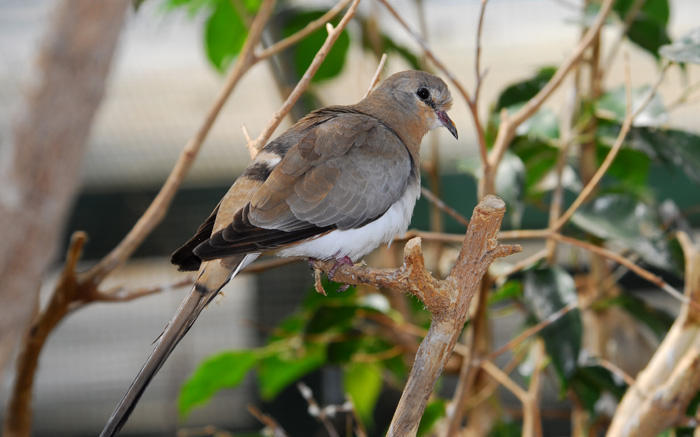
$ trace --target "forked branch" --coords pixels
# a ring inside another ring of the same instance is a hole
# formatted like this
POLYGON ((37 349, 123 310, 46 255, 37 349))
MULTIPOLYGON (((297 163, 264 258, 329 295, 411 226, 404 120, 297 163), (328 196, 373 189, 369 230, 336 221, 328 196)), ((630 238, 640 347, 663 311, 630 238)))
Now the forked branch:
MULTIPOLYGON (((432 322, 429 330, 419 347, 411 372, 389 429, 388 436, 414 436, 426 405, 435 383, 452 353, 466 321, 470 303, 479 288, 481 280, 493 260, 521 251, 519 245, 500 245, 496 239, 505 211, 505 202, 494 196, 486 196, 475 208, 457 260, 448 277, 442 280, 434 278, 425 268, 418 238, 411 239, 405 246, 403 265, 396 269, 375 269, 363 266, 342 266, 335 268, 332 280, 352 284, 366 284, 378 287, 388 287, 414 294, 420 298, 432 314, 432 322)), ((335 267, 335 263, 318 261, 314 266, 328 272, 335 267)))

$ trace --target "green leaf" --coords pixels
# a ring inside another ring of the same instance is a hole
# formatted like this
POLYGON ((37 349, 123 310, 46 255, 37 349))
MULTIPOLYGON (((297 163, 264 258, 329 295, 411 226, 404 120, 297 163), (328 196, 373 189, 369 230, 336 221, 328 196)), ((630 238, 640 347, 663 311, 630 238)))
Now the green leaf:
POLYGON ((579 366, 571 377, 569 383, 571 388, 577 395, 579 400, 592 415, 596 416, 596 404, 604 393, 608 393, 619 401, 624 394, 627 388, 626 384, 614 375, 607 369, 599 365, 579 366))
POLYGON ((306 343, 303 347, 293 353, 289 354, 281 353, 269 356, 261 360, 258 370, 259 387, 261 396, 264 400, 271 400, 282 390, 308 373, 318 368, 326 362, 326 350, 325 346, 317 343, 306 343))
POLYGON ((691 400, 688 404, 688 405, 686 409, 686 415, 689 417, 695 417, 697 413, 698 409, 698 407, 700 404, 700 391, 698 391, 698 392, 691 400))
MULTIPOLYGON (((350 42, 348 32, 344 30, 338 38, 324 61, 311 81, 318 82, 330 79, 338 75, 343 70, 350 42)), ((292 47, 294 66, 298 76, 302 76, 325 41, 327 34, 325 28, 320 28, 300 41, 296 46, 292 47)), ((309 22, 319 18, 327 11, 323 10, 297 12, 284 24, 283 33, 285 37, 291 35, 306 26, 309 22)), ((336 26, 340 19, 336 18, 331 23, 336 26)))
POLYGON ((559 150, 551 145, 547 142, 537 138, 521 136, 514 140, 510 149, 522 160, 525 166, 525 190, 526 196, 533 197, 537 197, 541 192, 543 188, 541 184, 547 175, 551 173, 555 168, 559 150))
POLYGON ((663 162, 680 168, 693 180, 700 183, 700 136, 689 132, 671 129, 633 128, 628 136, 628 140, 633 148, 646 152, 653 159, 657 159, 663 162))
POLYGON ((556 67, 543 67, 531 78, 513 84, 508 87, 499 95, 494 112, 498 112, 502 109, 526 102, 536 95, 540 90, 553 76, 556 71, 556 67))
POLYGON ((242 19, 234 8, 230 0, 216 0, 215 6, 205 25, 205 44, 207 56, 214 67, 220 72, 224 72, 230 63, 240 51, 244 43, 247 36, 247 29, 242 19))
MULTIPOLYGON (((601 118, 614 120, 620 123, 624 121, 626 113, 626 91, 624 86, 620 86, 605 93, 596 103, 596 114, 601 118)), ((668 122, 668 114, 659 93, 655 93, 651 100, 635 118, 633 122, 633 126, 658 126, 668 122)), ((632 101, 632 112, 636 111, 642 103, 643 104, 652 88, 650 85, 644 86, 632 89, 631 93, 632 101)))
POLYGON ((674 318, 666 312, 648 305, 645 301, 635 296, 627 294, 623 294, 602 301, 595 305, 596 308, 606 308, 613 305, 617 305, 626 311, 653 331, 659 340, 663 339, 672 325, 674 318))
POLYGON ((358 307, 354 305, 347 305, 333 306, 327 305, 320 308, 314 312, 306 327, 305 332, 314 334, 331 331, 343 331, 350 327, 357 311, 358 307))
POLYGON ((344 390, 349 396, 361 420, 366 424, 373 424, 372 418, 374 409, 382 387, 382 373, 383 367, 380 362, 355 362, 347 366, 344 372, 343 381, 344 390))
POLYGON ((521 425, 516 422, 509 422, 499 421, 491 430, 488 435, 488 437, 522 437, 522 432, 521 425))
MULTIPOLYGON (((532 138, 538 138, 548 140, 557 139, 559 136, 559 122, 555 113, 550 109, 546 108, 542 108, 518 127, 516 131, 517 135, 526 135, 532 138)), ((509 112, 514 112, 515 107, 509 107, 509 112)))
POLYGON ((677 270, 670 249, 656 212, 651 207, 629 194, 618 194, 614 193, 599 196, 592 201, 579 208, 572 218, 572 222, 580 228, 602 239, 615 241, 640 255, 644 261, 654 266, 668 270, 677 270))
POLYGON ((186 8, 188 13, 191 17, 195 16, 203 7, 213 3, 214 0, 167 0, 164 5, 165 10, 171 10, 179 8, 186 8))
POLYGON ((444 400, 440 399, 435 399, 427 404, 420 422, 417 432, 418 436, 428 435, 435 424, 441 418, 445 416, 446 410, 446 404, 444 400))
POLYGON ((519 298, 522 294, 522 286, 520 281, 514 280, 509 280, 504 283, 501 287, 488 296, 488 302, 489 305, 497 303, 503 301, 503 300, 519 298))
MULTIPOLYGON (((642 152, 628 148, 621 148, 610 167, 607 174, 612 175, 625 186, 641 190, 646 187, 651 161, 648 155, 642 152)), ((600 165, 608 154, 611 147, 598 143, 596 151, 597 157, 597 164, 600 165)))
POLYGON ((666 45, 660 48, 660 54, 664 57, 672 61, 680 63, 687 63, 700 64, 700 27, 699 27, 692 30, 679 39, 668 45, 666 45))
POLYGON ((258 352, 253 350, 242 350, 240 351, 229 351, 217 354, 206 359, 201 363, 190 378, 185 382, 180 391, 178 402, 178 409, 180 416, 184 417, 196 406, 206 403, 215 393, 224 388, 232 388, 240 384, 247 373, 257 362, 259 358, 258 352))
POLYGON ((496 172, 495 184, 496 192, 501 196, 508 206, 508 214, 512 227, 516 228, 520 227, 523 211, 524 213, 525 175, 525 167, 521 159, 516 154, 506 150, 496 172))
MULTIPOLYGON (((627 37, 634 43, 646 50, 655 57, 659 56, 659 48, 670 41, 666 29, 668 22, 670 11, 668 0, 646 0, 632 22, 627 32, 627 37)), ((614 9, 621 21, 625 21, 628 13, 631 9, 636 0, 617 0, 614 5, 614 9)))
MULTIPOLYGON (((564 270, 556 266, 551 268, 530 270, 525 273, 523 284, 524 292, 524 301, 528 309, 538 322, 545 320, 554 313, 569 304, 576 302, 577 297, 573 278, 564 270)), ((571 311, 543 329, 540 334, 544 341, 546 350, 559 377, 562 391, 566 388, 568 378, 575 372, 581 346, 582 324, 580 312, 576 309, 571 311)))

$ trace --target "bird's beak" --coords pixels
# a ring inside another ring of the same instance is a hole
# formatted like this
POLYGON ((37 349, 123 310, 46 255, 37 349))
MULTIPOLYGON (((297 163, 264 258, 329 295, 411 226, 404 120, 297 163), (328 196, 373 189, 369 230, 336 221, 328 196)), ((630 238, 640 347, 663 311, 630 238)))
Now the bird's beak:
POLYGON ((458 140, 458 133, 456 127, 454 123, 450 118, 445 111, 440 110, 436 110, 436 115, 437 113, 438 118, 444 127, 458 140))

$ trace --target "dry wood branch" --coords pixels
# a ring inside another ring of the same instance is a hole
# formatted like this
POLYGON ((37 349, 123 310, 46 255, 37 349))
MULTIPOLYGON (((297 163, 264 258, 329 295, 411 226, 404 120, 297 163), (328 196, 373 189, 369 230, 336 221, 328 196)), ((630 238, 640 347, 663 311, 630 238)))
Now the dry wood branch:
POLYGON ((426 198, 430 202, 434 204, 437 208, 447 214, 459 223, 464 225, 465 227, 469 225, 469 221, 457 211, 448 205, 437 196, 431 191, 422 186, 421 191, 422 196, 426 198))
POLYGON ((308 86, 311 80, 329 53, 333 45, 354 15, 359 4, 359 0, 354 0, 350 7, 339 23, 335 28, 327 22, 328 35, 326 39, 302 77, 290 94, 282 106, 273 116, 269 123, 255 140, 247 145, 252 158, 259 152, 269 139, 282 120, 296 103, 308 86))
POLYGON ((376 70, 371 80, 370 79, 370 84, 367 91, 363 97, 366 98, 370 93, 375 86, 376 86, 380 79, 382 70, 383 70, 387 57, 386 53, 383 53, 381 57, 376 70))
POLYGON ((572 54, 562 63, 548 83, 530 100, 514 114, 508 115, 503 111, 496 139, 488 157, 488 164, 485 168, 484 176, 480 181, 480 196, 495 192, 495 174, 502 157, 515 135, 517 128, 525 121, 533 115, 561 84, 568 74, 579 61, 588 47, 596 40, 603 25, 612 7, 614 0, 605 0, 593 24, 585 34, 572 54))
POLYGON ((308 411, 310 415, 322 423, 330 437, 339 437, 339 434, 329 419, 329 415, 326 413, 325 409, 320 407, 313 396, 312 390, 305 384, 302 381, 296 384, 298 389, 308 404, 308 411))
POLYGON ((0 276, 4 280, 0 298, 0 375, 2 375, 19 341, 25 333, 35 314, 41 280, 57 249, 60 231, 79 182, 80 166, 92 123, 104 93, 112 58, 128 6, 126 0, 114 1, 100 8, 90 1, 65 1, 57 2, 37 57, 37 73, 27 85, 24 102, 13 126, 11 141, 0 147, 4 153, 0 165, 0 226, 3 230, 3 243, 0 249, 0 276))
POLYGON ((699 311, 691 305, 700 295, 700 251, 682 233, 680 237, 686 260, 685 285, 685 295, 687 302, 683 304, 680 314, 644 370, 640 372, 635 382, 626 392, 615 414, 607 434, 609 436, 655 436, 665 429, 677 423, 683 417, 688 404, 700 388, 700 321, 697 317, 699 311))
POLYGON ((304 28, 284 39, 277 42, 256 54, 255 57, 259 60, 266 59, 278 53, 295 44, 324 25, 332 19, 349 4, 351 0, 341 0, 331 9, 317 19, 308 23, 304 28))
POLYGON ((253 51, 260 39, 263 30, 274 8, 275 0, 265 0, 262 4, 258 13, 252 23, 247 39, 233 68, 227 77, 223 87, 195 135, 190 139, 180 155, 174 167, 160 191, 149 207, 122 241, 94 267, 88 272, 94 283, 99 283, 118 266, 122 264, 137 248, 163 218, 173 198, 186 174, 191 167, 198 152, 226 101, 241 78, 256 62, 253 51))
POLYGON ((534 365, 533 372, 530 379, 530 384, 527 393, 526 401, 523 405, 523 437, 542 437, 542 424, 539 405, 540 395, 539 389, 540 385, 541 373, 543 369, 543 362, 545 357, 544 344, 542 339, 538 339, 533 345, 534 361, 534 365))
MULTIPOLYGON (((520 250, 519 246, 499 245, 496 238, 505 210, 505 202, 494 196, 487 196, 476 207, 462 244, 462 249, 452 270, 445 280, 437 280, 425 270, 419 239, 412 239, 405 245, 403 265, 397 269, 373 269, 363 266, 337 266, 332 280, 352 284, 367 284, 379 287, 388 287, 412 293, 420 298, 433 315, 431 326, 420 345, 407 383, 388 432, 388 436, 410 436, 415 435, 423 411, 437 379, 451 355, 466 320, 470 302, 480 285, 482 277, 494 259, 512 254, 520 250)), ((318 261, 313 265, 327 272, 334 268, 335 263, 318 261)))
POLYGON ((498 349, 489 354, 488 359, 492 360, 503 353, 514 348, 528 338, 539 332, 559 319, 572 310, 579 307, 577 303, 572 303, 553 313, 545 319, 533 326, 527 329, 504 345, 498 349))
POLYGON ((637 108, 633 110, 632 105, 629 72, 629 65, 627 64, 626 74, 627 104, 626 116, 616 139, 612 147, 601 165, 567 210, 551 227, 552 231, 557 231, 572 217, 575 212, 588 198, 597 186, 607 172, 622 146, 627 135, 632 126, 634 120, 649 103, 652 99, 661 83, 670 64, 666 64, 661 73, 657 81, 644 99, 637 108))
POLYGON ((252 404, 248 404, 247 408, 250 413, 267 428, 272 431, 274 437, 285 437, 288 435, 281 426, 271 417, 265 414, 252 404))

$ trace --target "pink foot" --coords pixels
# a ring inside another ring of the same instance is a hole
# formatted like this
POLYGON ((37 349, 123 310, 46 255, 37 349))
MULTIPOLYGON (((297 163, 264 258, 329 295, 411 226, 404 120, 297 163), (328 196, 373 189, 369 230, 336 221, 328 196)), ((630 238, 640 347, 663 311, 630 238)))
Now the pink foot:
POLYGON ((333 267, 329 270, 328 275, 329 278, 332 279, 336 272, 339 267, 343 265, 348 265, 352 266, 354 264, 351 259, 347 256, 343 257, 335 260, 335 263, 333 267))

